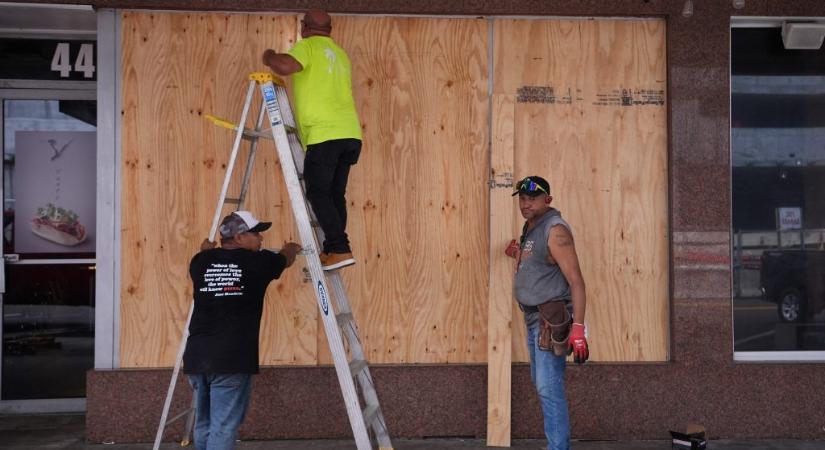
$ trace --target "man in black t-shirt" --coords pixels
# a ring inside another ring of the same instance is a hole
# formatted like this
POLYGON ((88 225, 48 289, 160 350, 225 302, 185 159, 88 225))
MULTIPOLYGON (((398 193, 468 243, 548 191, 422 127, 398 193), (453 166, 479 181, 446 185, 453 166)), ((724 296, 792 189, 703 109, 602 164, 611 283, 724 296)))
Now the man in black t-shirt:
POLYGON ((196 398, 196 418, 194 436, 195 450, 231 450, 234 446, 237 430, 244 418, 251 392, 251 375, 258 373, 258 340, 265 292, 269 282, 280 277, 284 269, 292 265, 301 247, 295 243, 286 243, 279 252, 261 250, 262 232, 271 227, 271 222, 259 222, 249 211, 237 211, 224 218, 220 227, 221 248, 214 248, 215 244, 207 240, 201 245, 201 251, 192 258, 189 271, 193 282, 194 309, 189 328, 189 334, 183 358, 184 372, 188 377, 196 398))

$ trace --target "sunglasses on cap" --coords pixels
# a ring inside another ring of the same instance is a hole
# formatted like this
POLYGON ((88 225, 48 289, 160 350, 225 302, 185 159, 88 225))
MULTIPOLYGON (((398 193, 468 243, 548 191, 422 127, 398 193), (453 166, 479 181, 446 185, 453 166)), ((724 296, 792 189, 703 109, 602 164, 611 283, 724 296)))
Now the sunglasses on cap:
POLYGON ((519 182, 516 193, 520 193, 522 192, 529 193, 542 192, 549 195, 548 191, 540 185, 533 181, 528 177, 519 182))

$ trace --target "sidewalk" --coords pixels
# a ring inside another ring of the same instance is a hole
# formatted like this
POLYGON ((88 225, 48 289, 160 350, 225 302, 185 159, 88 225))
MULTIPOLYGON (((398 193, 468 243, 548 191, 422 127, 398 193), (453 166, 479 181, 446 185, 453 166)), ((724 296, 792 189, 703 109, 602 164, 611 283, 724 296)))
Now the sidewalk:
MULTIPOLYGON (((0 450, 151 450, 151 443, 131 444, 88 445, 84 443, 85 416, 81 415, 26 415, 22 416, 0 416, 0 450)), ((825 448, 825 441, 774 440, 754 441, 737 441, 715 440, 708 443, 708 450, 820 450, 825 448)), ((354 449, 353 441, 342 440, 305 440, 301 441, 262 441, 240 442, 236 450, 331 450, 354 449)), ((412 440, 396 439, 393 443, 396 450, 431 450, 438 449, 487 450, 484 439, 440 439, 412 440)), ((666 450, 671 448, 669 440, 655 441, 573 441, 571 450, 666 450)), ((517 440, 510 448, 516 450, 543 450, 545 443, 539 440, 517 440)), ((165 443, 160 447, 164 450, 182 449, 178 443, 165 443)))

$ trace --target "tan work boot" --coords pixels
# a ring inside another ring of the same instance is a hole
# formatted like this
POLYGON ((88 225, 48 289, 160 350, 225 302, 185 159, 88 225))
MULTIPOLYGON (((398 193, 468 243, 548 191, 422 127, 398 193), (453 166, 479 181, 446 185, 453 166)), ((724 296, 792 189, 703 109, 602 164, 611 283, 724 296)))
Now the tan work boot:
POLYGON ((345 253, 323 253, 319 256, 322 267, 322 269, 326 271, 333 270, 355 264, 355 261, 351 252, 345 253))

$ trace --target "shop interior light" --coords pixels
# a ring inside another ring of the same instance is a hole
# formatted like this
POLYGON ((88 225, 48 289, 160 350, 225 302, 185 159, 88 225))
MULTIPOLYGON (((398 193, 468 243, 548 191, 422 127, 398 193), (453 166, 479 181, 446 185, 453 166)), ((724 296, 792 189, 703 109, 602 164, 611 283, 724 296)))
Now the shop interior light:
POLYGON ((745 4, 745 0, 733 0, 732 3, 734 9, 740 9, 744 8, 745 4))
POLYGON ((825 38, 825 23, 813 22, 784 22, 782 26, 782 39, 785 50, 818 50, 822 45, 825 38))

